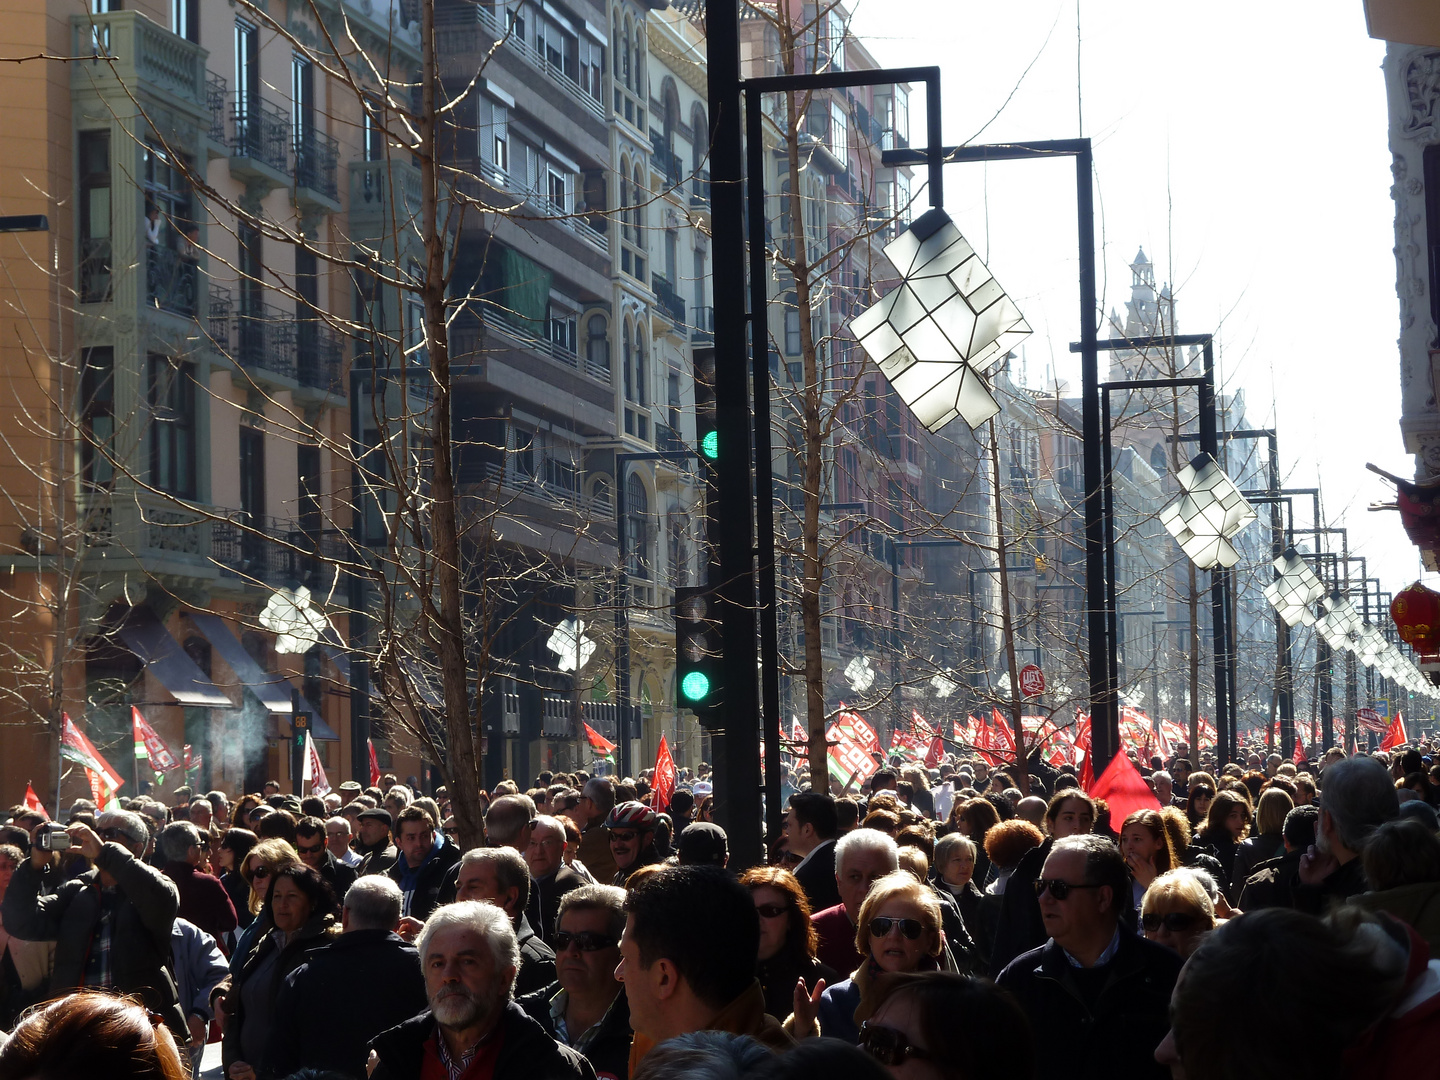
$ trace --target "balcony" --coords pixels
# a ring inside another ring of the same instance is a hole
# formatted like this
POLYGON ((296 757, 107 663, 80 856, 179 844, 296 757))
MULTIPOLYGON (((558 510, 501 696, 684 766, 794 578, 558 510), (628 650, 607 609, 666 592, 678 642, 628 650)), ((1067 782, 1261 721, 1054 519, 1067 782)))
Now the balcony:
POLYGON ((171 109, 178 109, 198 120, 204 111, 206 102, 204 49, 179 37, 135 10, 72 16, 72 56, 86 57, 99 52, 104 59, 78 61, 69 65, 72 91, 112 97, 115 108, 124 103, 126 113, 137 107, 143 112, 152 105, 150 100, 133 101, 139 95, 171 109))
POLYGON ((339 211, 337 168, 339 152, 338 142, 326 134, 315 131, 306 131, 295 139, 293 146, 295 169, 296 200, 302 210, 314 213, 334 213, 339 211))
POLYGON ((685 302, 674 289, 668 279, 655 273, 652 277, 652 287, 657 297, 658 306, 674 324, 677 328, 686 326, 686 307, 685 302))
POLYGON ((295 322, 292 314, 267 303, 254 306, 242 305, 246 309, 231 315, 227 329, 227 354, 237 366, 256 376, 267 374, 289 380, 296 380, 295 322))
POLYGON ((580 492, 575 470, 568 466, 558 471, 556 462, 548 459, 542 462, 543 472, 533 475, 518 467, 512 459, 508 467, 492 460, 479 468, 464 468, 457 476, 457 482, 464 484, 480 484, 527 495, 556 509, 597 521, 611 521, 615 512, 613 503, 602 495, 587 496, 580 492))
POLYGON ((349 540, 336 530, 306 528, 293 520, 253 515, 237 510, 221 510, 216 513, 226 519, 210 523, 210 555, 222 576, 248 580, 269 586, 313 582, 325 567, 346 559, 349 553, 349 540))
POLYGON ((197 315, 200 284, 199 267, 193 258, 186 258, 174 249, 151 244, 146 246, 146 301, 153 307, 191 319, 197 315))
POLYGON ((651 130, 651 142, 652 146, 651 163, 653 169, 664 177, 667 187, 674 188, 680 186, 684 175, 679 157, 674 153, 663 131, 656 129, 651 130))
POLYGON ((229 152, 226 135, 226 121, 228 97, 227 84, 224 77, 214 72, 207 72, 205 86, 205 99, 209 122, 205 135, 206 157, 211 160, 229 156, 229 152))
POLYGON ((357 235, 392 235, 399 231, 391 226, 403 226, 421 214, 422 197, 420 171, 409 161, 409 154, 387 160, 350 162, 350 190, 349 217, 350 225, 357 235))
POLYGON ((260 186, 266 190, 288 186, 292 183, 290 172, 291 126, 290 119, 280 107, 268 101, 251 101, 232 95, 229 114, 230 124, 230 171, 233 176, 250 186, 260 186))
POLYGON ((691 342, 697 344, 709 344, 714 342, 714 307, 693 307, 690 334, 691 342))
POLYGON ((488 58, 496 42, 501 42, 533 68, 541 72, 568 97, 594 117, 604 121, 606 115, 603 103, 583 88, 573 76, 548 60, 528 42, 514 32, 513 27, 502 26, 491 7, 482 2, 472 5, 478 29, 468 26, 470 5, 463 5, 460 10, 437 12, 436 38, 440 56, 447 58, 446 75, 457 74, 469 80, 474 78, 476 66, 452 69, 455 59, 475 54, 488 58))
POLYGON ((690 447, 686 445, 675 428, 668 424, 655 424, 655 444, 657 451, 668 453, 679 453, 689 451, 690 447))
MULTIPOLYGON (((599 363, 587 354, 582 358, 566 346, 524 325, 505 309, 487 302, 482 302, 485 327, 495 329, 524 347, 543 354, 568 367, 582 371, 589 377, 607 385, 611 383, 612 375, 608 363, 599 363)), ((482 328, 480 336, 473 336, 463 331, 452 336, 451 355, 456 358, 476 355, 485 350, 482 328)))
POLYGON ((708 170, 701 169, 696 171, 691 178, 691 188, 689 202, 692 209, 708 210, 710 206, 710 175, 708 170))
POLYGON ((299 385, 338 395, 342 394, 341 384, 344 356, 344 336, 317 317, 298 319, 295 325, 295 377, 299 385))

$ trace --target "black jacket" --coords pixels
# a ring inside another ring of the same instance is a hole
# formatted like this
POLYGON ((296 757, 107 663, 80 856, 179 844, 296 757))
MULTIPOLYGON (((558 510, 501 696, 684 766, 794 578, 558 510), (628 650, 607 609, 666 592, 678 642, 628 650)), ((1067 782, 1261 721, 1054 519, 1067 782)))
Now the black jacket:
POLYGON ((940 904, 942 928, 949 949, 959 971, 968 975, 982 974, 987 970, 988 956, 979 956, 976 944, 968 930, 956 898, 944 887, 931 882, 930 887, 940 904))
POLYGON ((1038 900, 1034 893, 1033 884, 1040 876, 1054 842, 1054 838, 1047 838, 1041 845, 1025 854, 1007 881, 1001 901, 990 964, 991 973, 1001 972, 1014 958, 1045 943, 1049 936, 1044 926, 1038 900))
POLYGON ((811 854, 804 866, 798 868, 795 875, 809 899, 812 913, 832 907, 841 902, 835 875, 835 852, 836 840, 832 839, 822 842, 811 854))
MULTIPOLYGON (((582 1054, 594 1069, 599 1080, 628 1080, 629 1056, 633 1034, 631 1027, 628 1000, 623 988, 585 1043, 582 1054)), ((555 1033, 550 1008, 551 1001, 561 988, 557 981, 542 989, 526 995, 516 1002, 554 1039, 555 1033)))
MULTIPOLYGON (((493 1080, 595 1080, 595 1071, 584 1057, 547 1035, 544 1028, 512 1001, 507 1004, 501 1023, 503 1042, 493 1071, 493 1080)), ((379 1062, 371 1080, 419 1080, 428 1042, 436 1035, 436 1024, 427 1010, 417 1016, 376 1036, 369 1046, 379 1055, 379 1062)))
POLYGON ((542 880, 532 880, 531 898, 538 898, 539 924, 536 930, 546 945, 553 945, 558 909, 561 898, 568 892, 587 884, 585 878, 573 869, 562 864, 555 873, 542 880))
POLYGON ((520 962, 514 992, 517 997, 543 988, 556 980, 555 954, 551 948, 543 942, 530 926, 527 919, 522 915, 517 920, 516 934, 520 957, 520 962))
POLYGON ((1305 853, 1302 848, 1258 864, 1240 889, 1238 906, 1242 912, 1270 907, 1288 908, 1293 906, 1291 887, 1297 876, 1300 859, 1305 853))
POLYGON ((793 996, 797 980, 803 977, 807 987, 812 993, 818 980, 824 979, 827 986, 832 986, 848 977, 814 959, 807 959, 800 963, 783 948, 779 954, 758 964, 757 974, 765 1000, 765 1012, 783 1022, 793 1010, 793 996))
POLYGON ((102 891, 98 871, 104 870, 117 882, 110 955, 113 987, 119 992, 139 995, 148 1009, 162 1016, 175 1034, 188 1040, 188 1032, 172 975, 171 935, 180 900, 176 885, 160 871, 136 857, 118 843, 103 843, 94 868, 65 882, 57 868, 36 869, 28 858, 18 865, 0 908, 6 930, 20 940, 57 942, 49 990, 57 996, 81 986, 102 909, 102 891))
POLYGON ((1017 957, 997 978, 997 986, 1012 993, 1030 1020, 1037 1077, 1065 1076, 1071 1080, 1149 1080, 1166 1080, 1170 1070, 1154 1061, 1154 1050, 1169 1030, 1169 1000, 1183 961, 1174 952, 1121 927, 1119 946, 1097 995, 1088 1001, 1062 948, 1053 941, 1017 957))
POLYGON ((357 869, 349 866, 337 859, 327 848, 324 852, 323 862, 319 872, 331 887, 338 903, 343 904, 344 894, 358 877, 357 869))
POLYGON ((1342 902, 1367 891, 1361 859, 1357 857, 1338 868, 1316 885, 1308 885, 1299 880, 1299 865, 1298 860, 1290 885, 1293 907, 1297 910, 1319 916, 1326 914, 1331 906, 1342 902))
POLYGON ((387 873, 399 857, 398 848, 387 839, 384 843, 369 847, 356 843, 356 849, 363 857, 361 862, 356 868, 358 877, 370 874, 387 873))
POLYGON ((348 931, 330 945, 311 954, 287 978, 276 1000, 276 1013, 265 1062, 265 1076, 285 1077, 304 1067, 332 1071, 357 1080, 364 1080, 369 1039, 426 1009, 427 1001, 424 979, 416 949, 392 932, 377 929, 348 931))
MULTIPOLYGON (((975 951, 981 966, 975 974, 983 974, 989 970, 988 965, 993 952, 994 934, 994 917, 998 912, 998 905, 989 911, 983 910, 986 895, 977 885, 973 878, 960 890, 955 890, 941 881, 936 882, 937 888, 943 890, 955 903, 959 909, 965 928, 973 938, 975 951)), ((998 902, 1002 897, 990 897, 998 902)))
MULTIPOLYGON (((441 892, 450 870, 458 866, 462 855, 455 843, 447 841, 419 870, 415 885, 406 914, 421 921, 425 921, 441 902, 441 892)), ((402 878, 408 866, 402 854, 398 857, 385 873, 403 889, 402 878)))

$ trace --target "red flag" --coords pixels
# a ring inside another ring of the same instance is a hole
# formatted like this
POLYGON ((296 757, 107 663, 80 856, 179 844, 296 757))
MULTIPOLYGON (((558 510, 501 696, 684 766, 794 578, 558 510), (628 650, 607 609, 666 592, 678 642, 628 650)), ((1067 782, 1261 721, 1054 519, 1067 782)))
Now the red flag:
POLYGON ((137 707, 132 706, 132 719, 133 735, 137 757, 147 756, 153 772, 168 772, 179 768, 180 764, 171 750, 149 723, 137 707))
POLYGON ((103 803, 97 794, 97 803, 103 809, 125 783, 89 740, 66 714, 62 713, 61 757, 80 765, 92 775, 92 792, 103 790, 108 796, 103 803))
POLYGON ((374 787, 378 787, 381 781, 382 775, 378 762, 378 757, 372 740, 367 740, 370 774, 370 786, 374 787))
POLYGON ((608 756, 616 750, 616 745, 601 735, 590 726, 582 721, 586 736, 592 748, 604 756, 608 756))
POLYGON ((26 808, 37 812, 49 820, 49 815, 43 806, 33 788, 32 784, 27 781, 27 788, 25 793, 24 802, 26 808))
POLYGON ((934 735, 924 759, 924 764, 927 769, 937 768, 944 755, 942 736, 934 735))
POLYGON ((1111 814, 1111 827, 1116 830, 1129 814, 1138 810, 1147 809, 1160 810, 1160 805, 1157 799, 1126 754, 1122 752, 1115 754, 1106 768, 1085 790, 1094 798, 1103 798, 1109 806, 1111 814))
POLYGON ((1386 750, 1402 745, 1408 741, 1401 714, 1397 711, 1394 719, 1389 726, 1384 737, 1379 745, 1379 749, 1386 750))
POLYGON ((1298 765, 1304 765, 1307 760, 1300 734, 1297 731, 1293 756, 1293 761, 1298 765))
POLYGON ((992 747, 998 750, 1008 750, 1010 762, 1016 760, 1017 751, 1015 737, 1009 725, 998 709, 992 709, 994 722, 1003 745, 992 747))
POLYGON ((674 793, 676 784, 676 766, 663 734, 658 747, 652 791, 652 807, 658 812, 662 812, 668 808, 674 793))

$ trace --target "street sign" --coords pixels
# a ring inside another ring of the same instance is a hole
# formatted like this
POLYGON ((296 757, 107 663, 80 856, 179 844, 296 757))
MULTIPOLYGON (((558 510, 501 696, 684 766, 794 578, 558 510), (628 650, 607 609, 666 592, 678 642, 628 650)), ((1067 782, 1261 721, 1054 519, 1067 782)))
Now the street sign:
POLYGON ((1024 666, 1019 673, 1019 684, 1022 694, 1027 697, 1034 697, 1044 694, 1046 686, 1044 675, 1038 666, 1032 664, 1024 666))

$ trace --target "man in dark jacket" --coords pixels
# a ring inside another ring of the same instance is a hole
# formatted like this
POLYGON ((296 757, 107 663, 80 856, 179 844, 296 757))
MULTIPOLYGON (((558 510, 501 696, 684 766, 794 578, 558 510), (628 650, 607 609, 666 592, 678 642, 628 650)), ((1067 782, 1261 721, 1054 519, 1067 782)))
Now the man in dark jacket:
POLYGON ((538 907, 540 925, 536 928, 542 940, 552 947, 556 926, 556 918, 562 898, 569 892, 586 884, 584 877, 563 863, 565 832, 561 823, 552 817, 542 815, 535 818, 524 856, 532 877, 532 891, 537 896, 531 900, 531 908, 538 907))
POLYGON ((835 851, 838 820, 834 798, 821 792, 805 791, 790 796, 784 827, 787 850, 802 859, 793 871, 809 899, 812 913, 832 907, 842 902, 836 881, 835 851))
POLYGON ((329 849, 325 822, 318 817, 308 816, 301 819, 296 828, 297 837, 296 848, 302 862, 314 869, 329 883, 337 898, 343 900, 348 888, 358 877, 356 869, 338 860, 329 849))
POLYGON ((387 873, 399 855, 398 849, 391 841, 391 830, 394 819, 388 810, 376 807, 363 810, 357 817, 358 842, 354 846, 363 859, 358 868, 359 877, 374 873, 387 873))
POLYGON ((1003 895, 990 966, 992 972, 1002 971, 1009 962, 1022 953, 1040 946, 1048 937, 1039 905, 1032 887, 1057 840, 1074 835, 1090 833, 1094 826, 1095 814, 1093 801, 1080 790, 1071 788, 1057 792, 1051 799, 1046 810, 1045 821, 1049 836, 1043 844, 1023 856, 1008 881, 1003 895))
POLYGON ((1122 1076, 1130 1080, 1163 1080, 1169 1071, 1154 1061, 1154 1050, 1169 1030, 1169 1001, 1182 964, 1179 955, 1124 928, 1120 921, 1120 908, 1131 906, 1131 885, 1124 857, 1110 840, 1089 833, 1056 841, 1033 888, 1043 888, 1039 900, 1049 942, 1018 957, 1001 972, 996 985, 1014 995, 1038 1036, 1034 1044, 1036 1076, 1064 1076, 1078 1080, 1106 1080, 1122 1076))
POLYGON ((387 873, 400 887, 404 898, 403 915, 424 921, 439 904, 441 891, 448 871, 460 861, 458 849, 437 832, 435 823, 427 810, 418 806, 409 806, 402 810, 396 822, 397 841, 400 854, 387 873))
POLYGON ((494 904, 459 902, 439 908, 428 921, 417 942, 430 1007, 418 1016, 380 1034, 369 1044, 376 1060, 371 1080, 419 1080, 423 1077, 488 1077, 492 1080, 595 1080, 595 1072, 581 1054, 556 1042, 511 999, 520 959, 511 921, 494 904))
POLYGON ((1386 768, 1375 759, 1357 756, 1333 764, 1323 772, 1320 811, 1314 846, 1299 862, 1292 888, 1293 907, 1311 914, 1325 914, 1328 906, 1367 891, 1360 856, 1365 841, 1378 826, 1399 816, 1398 796, 1386 768))
POLYGON ((1237 907, 1242 911, 1256 910, 1267 907, 1293 907, 1292 886, 1297 877, 1300 862, 1315 841, 1319 808, 1314 805, 1294 807, 1286 816, 1283 828, 1285 852, 1282 856, 1258 864, 1244 884, 1237 907))
POLYGON ((530 881, 528 867, 517 851, 510 847, 474 848, 463 856, 458 866, 457 900, 488 902, 504 910, 511 920, 517 940, 519 959, 515 990, 517 995, 525 995, 555 982, 555 953, 535 933, 524 914, 529 897, 530 881))
MULTIPOLYGON (((16 869, 0 909, 6 931, 24 941, 57 941, 50 989, 55 996, 83 987, 98 987, 138 996, 151 1011, 161 1015, 182 1047, 190 1036, 171 973, 171 933, 179 905, 178 889, 168 877, 142 860, 148 844, 148 828, 140 816, 123 810, 99 814, 97 832, 80 823, 66 829, 76 850, 93 864, 92 869, 63 883, 50 854, 34 844, 30 858, 16 869)), ((35 831, 57 827, 46 824, 35 831)))
POLYGON ((330 946, 319 951, 289 975, 276 1000, 274 1025, 266 1058, 267 1072, 276 1077, 287 1076, 303 1067, 332 1071, 357 1080, 364 1080, 369 1038, 423 1012, 428 1002, 417 950, 393 932, 399 923, 402 897, 398 886, 386 876, 369 875, 346 893, 342 919, 344 934, 330 946))
POLYGON ((219 941, 237 926, 237 915, 228 892, 217 877, 199 871, 198 867, 203 859, 202 838, 196 826, 188 821, 177 821, 167 826, 160 834, 160 844, 166 860, 162 871, 176 886, 179 896, 178 915, 219 941))
POLYGON ((560 950, 556 957, 557 981, 518 1000, 518 1004, 554 1038, 585 1055, 601 1080, 626 1080, 632 1036, 628 1000, 614 974, 620 959, 619 941, 625 925, 624 890, 608 886, 588 885, 570 892, 562 899, 558 919, 560 950))

